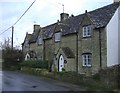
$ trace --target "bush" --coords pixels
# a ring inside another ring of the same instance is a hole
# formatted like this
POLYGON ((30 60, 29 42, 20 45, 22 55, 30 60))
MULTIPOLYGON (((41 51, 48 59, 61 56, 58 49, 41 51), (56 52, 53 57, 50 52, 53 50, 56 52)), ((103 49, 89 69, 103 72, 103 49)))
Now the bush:
POLYGON ((54 68, 53 72, 56 73, 58 72, 57 67, 55 65, 54 68))
POLYGON ((99 81, 100 81, 100 74, 98 73, 94 75, 93 74, 93 79, 99 81))
POLYGON ((22 50, 16 49, 15 48, 13 49, 9 47, 8 47, 2 50, 2 58, 4 61, 2 64, 2 69, 5 70, 19 70, 20 66, 19 68, 19 63, 21 63, 23 59, 23 55, 22 50))
POLYGON ((65 72, 65 68, 62 68, 62 72, 65 72))
POLYGON ((48 61, 36 60, 27 60, 29 61, 25 61, 19 64, 22 66, 25 67, 37 68, 48 69, 48 61))

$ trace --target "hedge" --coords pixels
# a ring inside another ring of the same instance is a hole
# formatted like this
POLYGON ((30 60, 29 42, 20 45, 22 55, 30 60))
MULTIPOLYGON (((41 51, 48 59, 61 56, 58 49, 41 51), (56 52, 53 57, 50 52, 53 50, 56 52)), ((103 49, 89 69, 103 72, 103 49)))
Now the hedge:
POLYGON ((26 67, 37 68, 48 69, 48 61, 43 60, 45 61, 39 60, 28 60, 26 61, 25 61, 21 63, 20 62, 21 67, 26 67))

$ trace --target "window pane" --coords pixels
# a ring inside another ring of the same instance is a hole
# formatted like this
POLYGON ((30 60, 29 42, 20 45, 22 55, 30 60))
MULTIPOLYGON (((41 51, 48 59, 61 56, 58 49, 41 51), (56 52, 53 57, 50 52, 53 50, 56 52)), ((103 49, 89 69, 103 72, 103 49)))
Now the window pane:
POLYGON ((88 26, 87 29, 87 35, 90 36, 91 34, 91 26, 88 26))
POLYGON ((38 39, 38 44, 42 44, 42 38, 40 36, 38 39))
POLYGON ((84 66, 88 65, 86 63, 86 55, 83 55, 83 66, 84 66))
POLYGON ((89 26, 84 26, 83 29, 83 37, 91 36, 91 25, 87 25, 89 26))
POLYGON ((84 62, 85 67, 87 65, 86 62, 87 61, 85 57, 84 62))
POLYGON ((91 61, 92 59, 90 53, 88 56, 88 61, 87 65, 90 66, 91 66, 91 61))
POLYGON ((83 27, 83 37, 86 37, 86 27, 83 27))
POLYGON ((86 30, 84 30, 84 36, 88 35, 86 34, 86 30))
POLYGON ((55 33, 55 41, 60 41, 61 37, 61 32, 57 32, 59 33, 55 33))
POLYGON ((83 60, 83 66, 91 66, 92 64, 92 58, 91 54, 84 54, 83 56, 82 54, 83 60))

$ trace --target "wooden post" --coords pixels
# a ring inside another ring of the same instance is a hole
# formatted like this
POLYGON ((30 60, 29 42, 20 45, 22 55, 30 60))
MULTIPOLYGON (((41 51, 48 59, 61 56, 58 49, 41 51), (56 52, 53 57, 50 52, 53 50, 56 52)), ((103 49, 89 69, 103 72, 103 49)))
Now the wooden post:
POLYGON ((13 50, 13 39, 14 27, 12 25, 12 37, 11 46, 13 50))

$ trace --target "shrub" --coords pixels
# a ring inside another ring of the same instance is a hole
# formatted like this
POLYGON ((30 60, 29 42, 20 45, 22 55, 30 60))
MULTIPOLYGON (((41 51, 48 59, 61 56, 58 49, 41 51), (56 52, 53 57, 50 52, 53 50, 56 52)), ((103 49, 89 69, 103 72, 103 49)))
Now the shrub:
POLYGON ((100 78, 100 74, 98 73, 94 75, 93 74, 93 79, 96 80, 98 80, 99 82, 100 78))
POLYGON ((57 71, 58 71, 56 66, 54 66, 54 71, 52 72, 57 73, 57 71))
POLYGON ((65 72, 65 68, 62 68, 62 72, 65 72))
POLYGON ((25 61, 19 64, 22 66, 25 67, 37 68, 48 69, 48 61, 36 60, 27 60, 29 61, 25 61))
POLYGON ((2 58, 4 62, 2 64, 2 69, 5 70, 18 70, 19 68, 19 63, 21 63, 23 59, 23 55, 22 50, 17 49, 13 48, 13 49, 9 47, 5 48, 2 50, 2 58))

